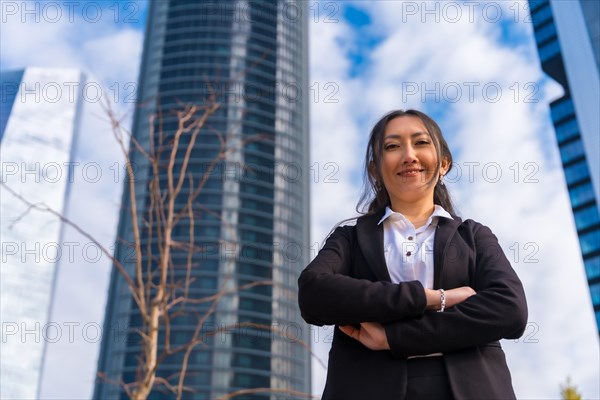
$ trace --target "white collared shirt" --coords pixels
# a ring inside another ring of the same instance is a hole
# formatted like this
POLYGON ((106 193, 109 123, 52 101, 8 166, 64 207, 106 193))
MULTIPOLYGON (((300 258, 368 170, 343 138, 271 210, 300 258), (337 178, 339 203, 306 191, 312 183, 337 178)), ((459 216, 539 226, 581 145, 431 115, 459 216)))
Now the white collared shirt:
POLYGON ((452 219, 451 215, 439 205, 435 205, 435 209, 425 224, 417 229, 403 214, 392 211, 388 206, 384 215, 378 223, 379 226, 383 221, 384 237, 384 254, 391 281, 397 283, 418 280, 426 288, 433 289, 434 264, 433 247, 438 218, 447 218, 452 219))

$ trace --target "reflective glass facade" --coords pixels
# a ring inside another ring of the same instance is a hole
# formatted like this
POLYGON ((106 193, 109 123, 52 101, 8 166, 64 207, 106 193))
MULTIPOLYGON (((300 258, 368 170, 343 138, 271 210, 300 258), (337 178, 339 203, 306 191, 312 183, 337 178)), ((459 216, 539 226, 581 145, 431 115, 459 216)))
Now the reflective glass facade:
MULTIPOLYGON (((178 123, 172 112, 183 104, 202 104, 213 92, 221 106, 208 120, 193 148, 190 161, 190 175, 198 182, 220 149, 217 131, 231 143, 239 143, 239 148, 217 164, 193 207, 197 216, 193 231, 195 242, 208 250, 194 255, 190 295, 196 298, 212 295, 222 286, 237 287, 256 281, 269 280, 274 284, 239 291, 224 297, 204 324, 206 331, 224 326, 252 323, 270 326, 290 336, 310 343, 308 327, 301 318, 297 306, 297 276, 309 260, 308 153, 307 3, 298 1, 230 1, 220 2, 171 0, 152 2, 149 11, 138 93, 140 104, 134 119, 133 134, 142 147, 148 149, 151 141, 150 115, 161 111, 163 135, 173 135, 178 123)), ((296 341, 246 326, 214 335, 206 335, 206 346, 199 346, 192 352, 184 383, 191 393, 183 398, 212 399, 237 390, 253 388, 286 389, 310 393, 310 352, 296 341)), ((113 381, 135 381, 140 341, 139 334, 131 333, 123 340, 103 340, 97 369, 113 381)), ((120 276, 113 273, 106 312, 105 332, 141 326, 141 319, 120 276)), ((137 173, 135 183, 140 215, 150 206, 147 190, 150 167, 140 152, 131 154, 137 173)), ((187 342, 196 326, 197 316, 188 314, 172 321, 170 344, 174 346, 187 342)), ((176 384, 183 352, 164 359, 158 370, 159 376, 176 384)), ((118 236, 132 242, 131 200, 125 193, 118 236)), ((127 398, 118 385, 98 381, 93 396, 98 399, 127 398)), ((174 250, 172 260, 176 274, 184 275, 188 252, 174 250)), ((175 240, 186 242, 190 237, 190 223, 183 220, 174 229, 175 240)), ((261 393, 236 397, 242 399, 292 398, 284 394, 261 393)), ((130 247, 117 245, 116 255, 130 270, 134 266, 126 260, 130 247)), ((150 398, 173 398, 165 386, 158 384, 150 398)), ((142 245, 158 245, 157 238, 145 231, 142 245)), ((176 198, 176 207, 184 207, 189 191, 176 198)), ((197 306, 195 311, 199 316, 208 309, 209 304, 197 306)), ((175 172, 181 168, 182 158, 176 158, 175 172)), ((164 348, 164 334, 161 330, 160 345, 164 348)))
MULTIPOLYGON (((2 187, 0 191, 0 236, 2 240, 0 279, 0 322, 3 330, 0 345, 0 399, 37 399, 47 343, 48 328, 55 276, 60 261, 61 241, 64 225, 53 214, 34 211, 2 187)), ((24 70, 1 72, 0 77, 2 84, 0 154, 2 168, 1 181, 32 204, 42 202, 65 216, 70 185, 69 179, 61 173, 61 166, 73 161, 82 96, 49 96, 43 94, 42 88, 66 83, 84 85, 84 75, 74 70, 29 68, 24 70)))
POLYGON ((559 2, 535 0, 529 2, 536 41, 543 71, 563 86, 564 95, 550 104, 550 109, 574 217, 597 323, 600 331, 600 218, 598 180, 598 155, 600 148, 596 144, 598 135, 597 124, 598 117, 597 108, 595 112, 587 112, 585 107, 589 102, 576 87, 581 84, 573 79, 577 73, 579 79, 589 82, 588 94, 597 98, 593 83, 598 81, 600 39, 599 35, 600 3, 596 1, 559 2), (558 17, 563 17, 564 11, 572 11, 575 17, 582 16, 582 33, 577 38, 557 23, 558 17), (578 47, 588 49, 593 56, 588 57, 585 67, 579 58, 576 63, 569 59, 573 53, 566 54, 565 43, 572 49, 578 47), (572 8, 557 11, 556 6, 572 8))
POLYGON ((7 123, 13 106, 13 104, 17 97, 19 85, 21 84, 24 70, 16 70, 14 71, 6 71, 0 72, 0 142, 1 142, 4 132, 7 123))

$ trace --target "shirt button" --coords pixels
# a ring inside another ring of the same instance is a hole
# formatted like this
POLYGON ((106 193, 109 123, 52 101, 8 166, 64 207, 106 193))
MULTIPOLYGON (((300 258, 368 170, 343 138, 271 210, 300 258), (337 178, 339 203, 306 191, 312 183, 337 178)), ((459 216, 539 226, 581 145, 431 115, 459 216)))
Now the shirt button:
POLYGON ((413 236, 409 236, 408 239, 409 240, 413 240, 413 236))
POLYGON ((411 256, 412 253, 409 251, 406 253, 406 256, 411 256))

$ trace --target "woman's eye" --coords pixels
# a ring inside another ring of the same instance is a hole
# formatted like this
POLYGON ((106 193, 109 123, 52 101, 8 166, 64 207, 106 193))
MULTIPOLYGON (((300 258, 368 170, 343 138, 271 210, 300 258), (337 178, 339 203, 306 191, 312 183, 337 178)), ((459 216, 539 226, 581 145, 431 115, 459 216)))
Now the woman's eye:
POLYGON ((429 141, 425 140, 421 140, 416 143, 418 145, 426 145, 430 143, 429 141))
POLYGON ((395 145, 397 144, 388 144, 384 146, 384 149, 387 150, 391 150, 399 146, 395 145))

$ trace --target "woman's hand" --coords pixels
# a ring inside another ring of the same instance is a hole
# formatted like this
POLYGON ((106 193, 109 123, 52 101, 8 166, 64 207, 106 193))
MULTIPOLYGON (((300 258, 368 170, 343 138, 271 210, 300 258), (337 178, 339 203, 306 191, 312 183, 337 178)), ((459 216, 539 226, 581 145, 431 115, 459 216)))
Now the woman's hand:
MULTIPOLYGON (((446 309, 458 304, 464 301, 471 296, 477 294, 471 287, 467 286, 463 286, 455 289, 445 290, 445 300, 446 304, 445 307, 446 309)), ((440 309, 441 305, 441 298, 439 290, 425 289, 425 292, 427 300, 427 310, 436 310, 440 309)))
MULTIPOLYGON (((371 350, 388 350, 390 349, 385 330, 380 323, 368 322, 364 322, 360 324, 360 328, 356 328, 350 325, 339 326, 340 330, 347 335, 355 339, 371 350)), ((446 308, 452 307, 464 301, 468 298, 477 293, 470 287, 465 286, 457 288, 445 290, 446 308)), ((441 298, 439 290, 425 289, 427 301, 427 309, 432 310, 438 310, 441 306, 441 298)))
POLYGON ((360 329, 349 325, 343 326, 339 326, 339 329, 344 333, 362 343, 363 345, 372 350, 388 350, 390 349, 385 330, 380 323, 366 322, 360 324, 360 329))

